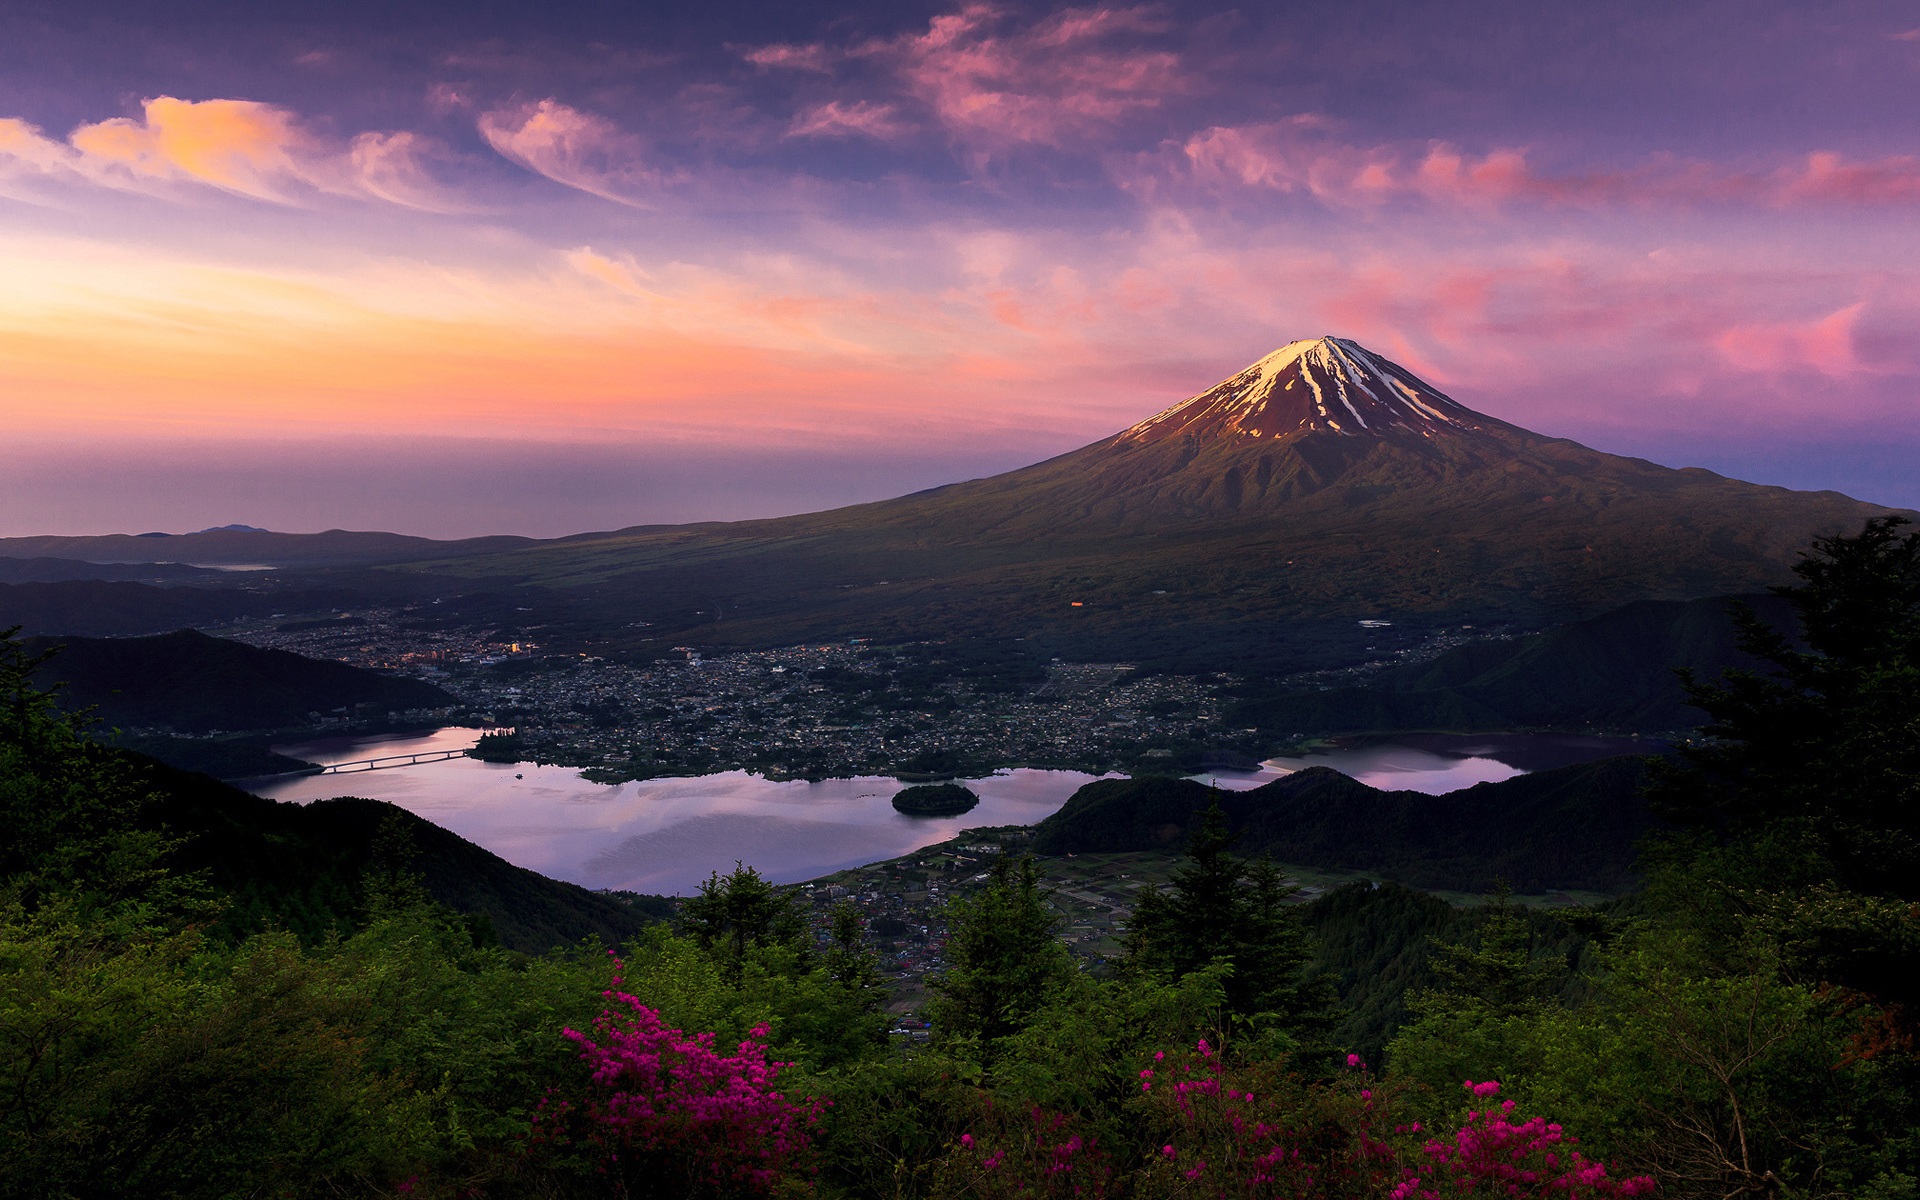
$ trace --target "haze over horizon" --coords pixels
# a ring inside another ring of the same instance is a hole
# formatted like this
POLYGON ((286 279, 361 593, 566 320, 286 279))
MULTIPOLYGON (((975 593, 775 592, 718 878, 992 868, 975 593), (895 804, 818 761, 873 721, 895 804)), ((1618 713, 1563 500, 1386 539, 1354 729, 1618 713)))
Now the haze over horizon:
POLYGON ((952 4, 762 5, 639 13, 618 5, 336 5, 302 20, 239 5, 10 5, 0 35, 0 395, 15 458, 0 481, 0 536, 189 530, 237 522, 300 532, 341 526, 451 537, 496 532, 546 536, 644 523, 777 515, 890 496, 1039 461, 1127 427, 1294 339, 1336 333, 1390 356, 1476 410, 1605 451, 1920 507, 1920 250, 1911 234, 1920 199, 1920 20, 1906 4, 1625 4, 1582 15, 1487 1, 1442 13, 1409 4, 1357 4, 1338 22, 1197 3, 1042 6, 952 4))

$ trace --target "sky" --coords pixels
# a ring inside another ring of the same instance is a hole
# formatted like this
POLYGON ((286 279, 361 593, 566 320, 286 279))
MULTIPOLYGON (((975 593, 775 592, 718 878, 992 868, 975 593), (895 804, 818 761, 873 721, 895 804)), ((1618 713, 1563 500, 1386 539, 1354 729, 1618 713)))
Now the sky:
POLYGON ((1326 334, 1357 338, 1477 410, 1605 450, 1914 507, 1920 500, 1920 11, 1910 3, 1351 3, 1332 5, 879 3, 41 4, 0 5, 0 416, 10 449, 0 476, 0 535, 192 529, 235 522, 281 529, 378 528, 438 536, 534 534, 808 511, 1005 470, 1086 444, 1206 388, 1287 341, 1326 334))

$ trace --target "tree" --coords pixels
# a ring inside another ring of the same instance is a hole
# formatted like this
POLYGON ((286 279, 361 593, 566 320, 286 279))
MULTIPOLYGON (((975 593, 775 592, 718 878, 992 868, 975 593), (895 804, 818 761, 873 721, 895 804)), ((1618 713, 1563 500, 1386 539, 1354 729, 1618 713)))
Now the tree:
POLYGON ((1685 748, 1683 762, 1658 773, 1651 796, 1669 815, 1693 830, 1692 840, 1665 847, 1667 888, 1701 910, 1700 924, 1719 923, 1702 941, 1725 948, 1757 936, 1776 949, 1794 973, 1865 993, 1910 1022, 1920 1011, 1920 848, 1920 532, 1901 533, 1908 520, 1895 516, 1871 520, 1859 535, 1821 538, 1793 569, 1802 582, 1774 589, 1790 603, 1800 625, 1798 641, 1737 607, 1743 650, 1768 665, 1767 671, 1730 671, 1716 684, 1683 675, 1692 703, 1710 715, 1703 744, 1685 748))
POLYGON ((1055 936, 1059 919, 1041 891, 1038 873, 1031 857, 1003 858, 995 863, 988 884, 974 895, 950 901, 946 912, 950 927, 946 973, 931 985, 935 994, 926 1013, 943 1039, 976 1038, 984 1045, 1017 1032, 1076 971, 1069 954, 1055 936))
POLYGON ((805 926, 788 896, 778 892, 753 869, 737 862, 735 871, 723 878, 715 871, 701 887, 699 895, 689 899, 681 906, 681 925, 704 949, 717 954, 736 981, 750 948, 777 945, 804 951, 805 926))
POLYGON ((883 1003, 886 995, 874 954, 864 943, 866 924, 857 907, 843 899, 831 913, 830 945, 822 959, 828 978, 857 997, 863 1011, 873 1011, 883 1003))
POLYGON ((1681 672, 1692 704, 1709 714, 1704 743, 1684 749, 1685 767, 1664 772, 1654 795, 1679 820, 1737 838, 1789 825, 1806 835, 1807 845, 1841 886, 1920 899, 1920 839, 1913 814, 1920 803, 1920 532, 1900 534, 1905 517, 1871 519, 1859 535, 1821 538, 1793 569, 1803 582, 1775 589, 1795 610, 1804 649, 1787 632, 1771 628, 1743 605, 1734 606, 1743 651, 1769 665, 1766 672, 1729 670, 1719 682, 1704 682, 1681 672))
POLYGON ((1297 892, 1266 859, 1247 861, 1229 852, 1239 838, 1228 830, 1225 814, 1217 802, 1209 807, 1189 841, 1186 863, 1172 874, 1170 893, 1142 890, 1126 937, 1129 968, 1174 979, 1223 961, 1232 968, 1226 983, 1226 1007, 1234 1016, 1278 1018, 1279 1028, 1294 1036, 1322 1029, 1327 1022, 1330 990, 1326 980, 1311 970, 1312 949, 1301 915, 1289 901, 1297 892))
POLYGON ((88 911, 109 910, 136 925, 206 915, 199 879, 167 873, 163 863, 178 843, 150 820, 157 799, 127 755, 91 741, 87 714, 64 711, 58 703, 57 688, 40 688, 33 676, 54 653, 27 654, 14 629, 0 630, 0 900, 30 915, 50 905, 64 904, 88 911))
POLYGON ((1493 901, 1481 910, 1477 935, 1469 942, 1436 944, 1430 963, 1441 985, 1431 993, 1439 1002, 1478 1006, 1499 1019, 1535 1010, 1551 998, 1564 964, 1545 960, 1535 956, 1533 930, 1523 910, 1511 902, 1511 890, 1504 883, 1496 890, 1493 901))

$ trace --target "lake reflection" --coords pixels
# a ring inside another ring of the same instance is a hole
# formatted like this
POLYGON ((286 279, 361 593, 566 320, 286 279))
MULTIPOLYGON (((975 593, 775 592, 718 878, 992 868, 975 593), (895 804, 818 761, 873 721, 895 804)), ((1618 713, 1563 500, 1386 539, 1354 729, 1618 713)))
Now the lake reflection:
MULTIPOLYGON (((690 894, 714 870, 727 871, 739 859, 778 883, 796 881, 903 854, 953 836, 965 827, 1035 824, 1058 809, 1079 787, 1098 776, 1068 771, 1014 770, 967 782, 981 803, 963 817, 910 819, 891 808, 891 797, 902 785, 890 777, 778 782, 741 772, 604 785, 583 780, 575 768, 454 760, 360 774, 257 781, 248 788, 271 799, 301 801, 348 795, 391 801, 525 868, 594 888, 609 887, 668 894, 690 894)), ((321 764, 471 745, 475 731, 449 728, 430 735, 302 743, 276 747, 285 753, 321 764)))
POLYGON ((1463 735, 1414 733, 1337 739, 1333 746, 1306 755, 1268 759, 1258 771, 1222 771, 1194 778, 1216 781, 1222 789, 1247 790, 1297 770, 1317 766, 1330 767, 1380 790, 1410 790, 1436 795, 1486 782, 1497 782, 1528 772, 1552 769, 1612 756, 1657 753, 1668 748, 1665 742, 1641 738, 1536 733, 1463 735))
MULTIPOLYGON (((727 871, 739 859, 776 882, 791 882, 905 854, 974 826, 1035 824, 1058 809, 1078 788, 1097 777, 1079 772, 1017 769, 966 782, 982 799, 977 808, 958 818, 909 818, 894 811, 889 801, 902 784, 885 777, 780 783, 742 772, 604 785, 583 780, 575 767, 491 764, 463 758, 375 772, 259 781, 245 786, 273 800, 302 801, 348 795, 391 801, 525 868, 590 887, 690 895, 712 870, 727 871)), ((1196 777, 1236 790, 1251 788, 1303 767, 1330 766, 1377 788, 1440 792, 1609 755, 1652 752, 1662 745, 1648 740, 1525 734, 1472 736, 1412 735, 1350 740, 1322 753, 1270 761, 1254 772, 1223 771, 1196 777)), ((281 752, 322 764, 472 745, 475 730, 445 729, 430 734, 331 740, 277 746, 281 752)))

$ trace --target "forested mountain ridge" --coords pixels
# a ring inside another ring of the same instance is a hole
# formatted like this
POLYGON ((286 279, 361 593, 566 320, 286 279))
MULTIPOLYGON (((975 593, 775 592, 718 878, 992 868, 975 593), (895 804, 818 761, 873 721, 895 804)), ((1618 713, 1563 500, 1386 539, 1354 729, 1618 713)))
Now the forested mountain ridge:
POLYGON ((1638 842, 1659 825, 1640 794, 1649 759, 1627 756, 1544 771, 1437 795, 1375 789, 1325 767, 1309 768, 1247 791, 1222 791, 1185 778, 1148 777, 1090 782, 1036 828, 1035 851, 1048 854, 1182 848, 1210 805, 1218 804, 1239 840, 1238 850, 1301 866, 1364 872, 1421 888, 1485 893, 1503 881, 1522 893, 1561 889, 1617 892, 1631 885, 1638 842))
POLYGON ((41 672, 45 682, 62 684, 61 702, 73 708, 91 708, 107 725, 164 728, 181 733, 273 729, 311 725, 315 713, 325 717, 340 709, 369 704, 380 712, 443 708, 456 702, 454 696, 427 682, 183 630, 162 635, 136 638, 29 638, 25 644, 30 653, 59 648, 41 672))
POLYGON ((1468 732, 1549 728, 1661 733, 1695 728, 1706 716, 1690 703, 1678 671, 1686 668, 1710 678, 1727 669, 1753 669, 1760 664, 1740 649, 1735 609, 1742 605, 1771 623, 1793 629, 1792 610, 1779 596, 1759 594, 1682 601, 1642 601, 1590 619, 1522 637, 1469 643, 1425 662, 1381 670, 1363 686, 1286 689, 1284 684, 1256 682, 1231 712, 1231 721, 1285 735, 1426 730, 1468 732))

